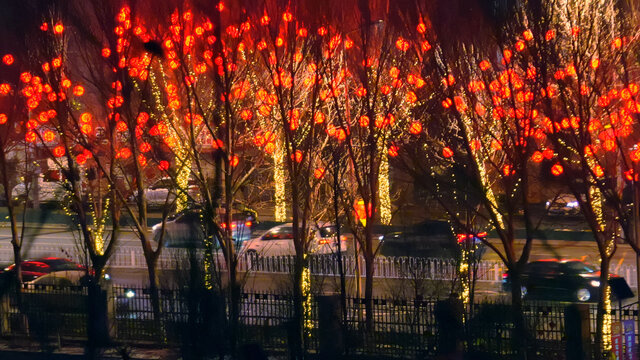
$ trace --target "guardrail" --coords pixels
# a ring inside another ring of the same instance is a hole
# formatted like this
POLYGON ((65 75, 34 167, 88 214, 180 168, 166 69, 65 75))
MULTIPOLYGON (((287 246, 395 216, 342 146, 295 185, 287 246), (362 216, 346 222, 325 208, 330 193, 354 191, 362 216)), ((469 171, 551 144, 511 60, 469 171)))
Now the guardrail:
MULTIPOLYGON (((384 257, 380 256, 375 259, 374 276, 381 278, 397 278, 421 280, 452 280, 456 275, 456 263, 454 259, 432 258, 400 257, 384 257)), ((249 254, 242 254, 239 259, 238 268, 239 272, 286 273, 292 273, 294 266, 294 256, 284 256, 262 257, 249 254)), ((86 263, 85 257, 80 248, 72 245, 35 245, 24 249, 29 258, 52 256, 66 257, 81 263, 86 263)), ((122 246, 117 248, 109 262, 109 267, 116 268, 146 269, 146 263, 142 249, 135 246, 122 246)), ((339 276, 336 255, 316 255, 309 258, 309 267, 313 275, 328 276, 339 276)), ((505 267, 500 261, 482 260, 477 264, 476 279, 481 282, 501 282, 505 267)), ((158 260, 158 266, 163 269, 171 270, 180 269, 188 258, 188 252, 184 249, 164 248, 158 260)), ((343 260, 345 276, 356 276, 358 265, 360 274, 364 275, 364 260, 361 256, 357 261, 354 255, 344 255, 343 260)), ((622 264, 610 270, 624 277, 632 288, 637 288, 637 283, 635 266, 622 264)), ((13 253, 10 244, 0 244, 0 263, 13 263, 13 253)), ((226 267, 221 253, 216 253, 214 259, 220 269, 224 271, 226 267)), ((197 258, 202 259, 203 251, 197 250, 197 258)))

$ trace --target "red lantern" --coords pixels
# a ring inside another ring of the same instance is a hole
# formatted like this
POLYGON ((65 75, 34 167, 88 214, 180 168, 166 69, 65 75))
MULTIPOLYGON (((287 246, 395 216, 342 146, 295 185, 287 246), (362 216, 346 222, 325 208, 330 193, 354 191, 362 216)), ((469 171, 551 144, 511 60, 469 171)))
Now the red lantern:
POLYGON ((563 166, 559 164, 556 164, 552 166, 551 171, 554 176, 560 176, 564 171, 563 166))

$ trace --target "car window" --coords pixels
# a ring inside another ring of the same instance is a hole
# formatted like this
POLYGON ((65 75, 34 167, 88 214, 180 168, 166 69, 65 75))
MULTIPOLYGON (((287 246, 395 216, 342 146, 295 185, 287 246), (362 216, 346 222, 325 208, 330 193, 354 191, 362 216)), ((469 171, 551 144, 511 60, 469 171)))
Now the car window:
POLYGON ((582 262, 577 261, 574 261, 570 262, 566 262, 565 264, 565 268, 567 272, 579 274, 586 274, 595 272, 596 270, 592 267, 582 262))
POLYGON ((21 265, 21 270, 24 271, 33 271, 38 272, 49 271, 50 267, 46 264, 39 262, 26 262, 21 265))
POLYGON ((274 229, 268 232, 264 235, 263 234, 262 240, 274 240, 289 239, 293 239, 293 228, 291 227, 282 227, 280 228, 274 229))
POLYGON ((526 272, 533 275, 547 274, 551 274, 558 273, 559 269, 559 264, 556 262, 535 262, 528 265, 526 272))
POLYGON ((325 238, 329 237, 333 237, 336 236, 337 232, 337 227, 333 225, 331 226, 324 226, 319 228, 319 232, 321 237, 325 238))
POLYGON ((81 265, 75 263, 64 259, 54 259, 50 260, 43 260, 44 263, 48 264, 51 268, 51 269, 56 271, 69 270, 76 270, 82 267, 81 266, 81 265))

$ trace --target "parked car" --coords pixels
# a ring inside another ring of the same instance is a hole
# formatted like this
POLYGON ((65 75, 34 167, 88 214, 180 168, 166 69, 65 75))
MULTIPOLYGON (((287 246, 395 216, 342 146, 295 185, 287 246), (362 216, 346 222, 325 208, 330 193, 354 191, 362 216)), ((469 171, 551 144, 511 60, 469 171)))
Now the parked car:
MULTIPOLYGON (((199 209, 187 209, 169 217, 165 224, 165 231, 163 241, 165 246, 177 248, 189 247, 204 248, 205 231, 200 216, 201 213, 199 209)), ((252 235, 252 229, 256 221, 255 212, 249 210, 232 214, 232 236, 235 241, 242 242, 249 240, 252 235)), ((157 224, 152 227, 153 237, 156 242, 160 241, 160 237, 162 228, 162 224, 157 224)))
MULTIPOLYGON (((270 228, 264 235, 250 240, 244 244, 242 251, 250 254, 254 254, 262 256, 272 256, 295 255, 295 251, 293 239, 293 223, 287 223, 270 228)), ((310 244, 310 254, 332 254, 337 253, 337 240, 336 235, 337 231, 337 227, 329 222, 312 226, 311 230, 313 238, 310 244)), ((347 235, 341 235, 341 240, 344 245, 340 247, 346 250, 346 245, 347 235)))
MULTIPOLYGON (((551 260, 534 261, 527 264, 522 275, 522 284, 521 291, 524 298, 529 299, 535 299, 577 302, 594 302, 598 300, 600 282, 599 278, 600 272, 594 267, 580 260, 551 260)), ((621 299, 632 297, 633 293, 624 278, 612 273, 609 282, 614 298, 621 299)), ((508 291, 512 288, 508 271, 503 276, 503 290, 508 291)))
MULTIPOLYGON (((162 207, 167 203, 171 204, 174 200, 179 190, 176 188, 174 179, 168 177, 164 177, 159 179, 147 188, 145 194, 148 207, 162 207)), ((195 202, 198 202, 200 198, 200 190, 198 186, 191 181, 190 181, 186 190, 189 198, 195 202)), ((134 191, 134 193, 129 199, 130 202, 134 202, 137 196, 137 191, 134 191)))
POLYGON ((576 215, 580 212, 579 203, 574 195, 570 194, 559 194, 555 199, 546 202, 546 206, 550 215, 576 215))
MULTIPOLYGON (((53 181, 46 181, 41 175, 38 179, 37 189, 38 187, 38 198, 40 202, 56 202, 60 201, 64 198, 65 190, 61 182, 53 181)), ((13 200, 19 199, 26 200, 27 197, 26 184, 22 182, 13 187, 11 194, 13 200)), ((33 194, 35 185, 33 182, 29 187, 30 193, 33 194)))

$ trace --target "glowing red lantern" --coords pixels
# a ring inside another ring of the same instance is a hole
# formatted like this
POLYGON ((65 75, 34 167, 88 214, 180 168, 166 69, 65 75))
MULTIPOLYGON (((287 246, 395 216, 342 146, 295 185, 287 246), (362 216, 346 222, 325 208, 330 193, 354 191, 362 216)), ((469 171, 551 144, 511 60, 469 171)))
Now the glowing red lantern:
POLYGON ((535 151, 532 155, 532 161, 534 161, 536 163, 541 163, 544 158, 543 154, 539 151, 535 151))
POLYGON ((555 176, 560 176, 564 171, 563 166, 559 164, 554 164, 551 169, 552 174, 555 176))
POLYGON ((395 145, 391 145, 388 150, 388 154, 389 156, 394 157, 398 156, 399 152, 399 147, 395 145))
POLYGON ((411 132, 409 133, 416 135, 421 133, 422 131, 422 125, 420 122, 416 121, 415 121, 411 123, 409 131, 411 132))
POLYGON ((37 138, 37 134, 33 131, 30 131, 26 133, 25 138, 26 141, 31 143, 35 142, 37 138))
POLYGON ((60 157, 64 156, 66 152, 64 146, 61 145, 56 147, 52 150, 52 154, 56 157, 60 157))
POLYGON ((74 95, 78 96, 82 96, 83 95, 85 91, 83 86, 79 85, 78 85, 74 87, 73 91, 74 95))
POLYGON ((54 34, 62 34, 64 30, 64 26, 60 23, 59 23, 55 25, 53 30, 54 34))
POLYGON ((444 147, 442 153, 445 158, 449 158, 453 156, 454 154, 453 150, 452 149, 448 147, 444 147))
POLYGON ((359 119, 359 123, 361 127, 368 127, 369 125, 370 120, 368 116, 364 115, 362 115, 359 119))
POLYGON ((170 165, 168 161, 162 160, 159 162, 158 169, 164 171, 168 170, 170 165))
POLYGON ((14 62, 14 58, 11 54, 7 54, 3 56, 3 63, 8 66, 13 64, 14 62))
POLYGON ((55 134, 53 131, 49 130, 48 130, 43 133, 43 137, 44 141, 49 142, 53 142, 51 141, 55 140, 55 134))

